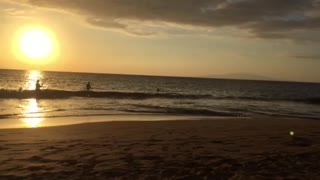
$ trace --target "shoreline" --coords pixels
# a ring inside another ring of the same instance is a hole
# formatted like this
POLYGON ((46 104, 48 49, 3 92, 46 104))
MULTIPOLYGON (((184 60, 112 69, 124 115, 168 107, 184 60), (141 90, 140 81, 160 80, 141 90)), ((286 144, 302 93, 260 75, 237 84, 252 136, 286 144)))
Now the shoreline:
POLYGON ((0 119, 0 130, 5 129, 35 128, 50 127, 71 125, 84 124, 88 123, 105 122, 133 122, 164 121, 199 120, 205 120, 212 119, 210 120, 221 119, 235 119, 252 118, 250 117, 243 117, 215 116, 179 115, 157 114, 127 114, 125 115, 111 114, 109 115, 97 115, 79 116, 59 117, 41 118, 43 117, 37 118, 38 117, 32 118, 10 118, 0 119))
POLYGON ((0 119, 0 130, 7 129, 21 129, 50 127, 63 126, 91 123, 108 122, 149 122, 160 121, 158 122, 167 121, 183 121, 188 120, 192 121, 213 120, 244 119, 278 119, 279 121, 288 120, 300 120, 308 122, 311 121, 320 121, 319 119, 315 118, 292 117, 282 116, 268 116, 264 115, 256 116, 216 116, 194 115, 172 114, 115 114, 101 115, 76 116, 52 117, 42 117, 20 118, 6 118, 0 119))

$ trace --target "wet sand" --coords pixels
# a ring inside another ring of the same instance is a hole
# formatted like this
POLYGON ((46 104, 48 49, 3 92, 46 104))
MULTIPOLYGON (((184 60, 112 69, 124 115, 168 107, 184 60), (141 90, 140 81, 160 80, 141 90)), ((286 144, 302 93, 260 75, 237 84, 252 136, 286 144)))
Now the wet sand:
POLYGON ((25 129, 6 129, 0 130, 0 179, 148 179, 316 179, 320 177, 320 122, 313 120, 303 120, 271 118, 267 119, 224 119, 180 121, 130 122, 103 122, 54 127, 25 129), (295 131, 295 136, 291 137, 288 132, 295 131))

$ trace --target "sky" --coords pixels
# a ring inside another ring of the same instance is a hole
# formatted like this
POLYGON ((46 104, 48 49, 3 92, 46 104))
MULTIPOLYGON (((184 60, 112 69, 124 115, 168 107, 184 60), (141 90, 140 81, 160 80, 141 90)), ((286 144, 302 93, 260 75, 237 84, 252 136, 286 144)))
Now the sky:
POLYGON ((88 72, 126 74, 163 75, 167 76, 210 77, 232 74, 250 74, 262 76, 278 80, 320 82, 320 30, 320 0, 73 0, 0 0, 0 69, 31 69, 57 71, 88 72), (16 49, 13 45, 14 38, 19 30, 28 26, 39 26, 43 27, 52 33, 58 45, 54 51, 56 55, 53 59, 42 64, 16 57, 16 49))

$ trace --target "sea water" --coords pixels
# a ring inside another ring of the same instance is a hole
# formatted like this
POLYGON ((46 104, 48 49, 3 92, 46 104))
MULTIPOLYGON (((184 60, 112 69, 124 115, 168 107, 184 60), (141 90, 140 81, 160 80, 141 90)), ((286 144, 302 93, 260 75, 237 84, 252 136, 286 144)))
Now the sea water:
POLYGON ((0 121, 7 121, 22 120, 30 126, 37 126, 46 121, 54 121, 58 118, 72 117, 75 121, 92 117, 104 117, 109 120, 122 119, 118 117, 135 117, 139 120, 146 116, 150 119, 169 116, 226 117, 253 117, 260 116, 289 117, 309 119, 320 119, 320 83, 312 83, 238 80, 194 78, 149 76, 104 74, 60 72, 23 71, 19 70, 0 70, 0 121), (40 92, 34 92, 35 84, 38 79, 43 86, 40 92), (92 89, 87 92, 86 87, 87 82, 91 83, 92 89))

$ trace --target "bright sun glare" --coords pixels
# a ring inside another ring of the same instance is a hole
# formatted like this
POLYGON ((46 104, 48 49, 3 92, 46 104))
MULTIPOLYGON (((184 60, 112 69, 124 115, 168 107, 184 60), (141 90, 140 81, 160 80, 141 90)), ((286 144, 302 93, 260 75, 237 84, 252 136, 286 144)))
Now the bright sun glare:
POLYGON ((44 28, 36 27, 29 27, 27 28, 23 28, 18 35, 16 43, 16 48, 18 49, 18 53, 16 50, 17 55, 21 58, 29 61, 30 62, 36 62, 36 61, 40 62, 44 62, 50 59, 54 56, 55 56, 57 52, 56 46, 55 39, 50 31, 44 28))
POLYGON ((40 59, 47 58, 52 52, 52 42, 48 34, 45 32, 41 30, 35 29, 31 29, 33 30, 29 30, 22 34, 20 41, 20 47, 22 54, 26 56, 27 57, 34 59, 40 59))

